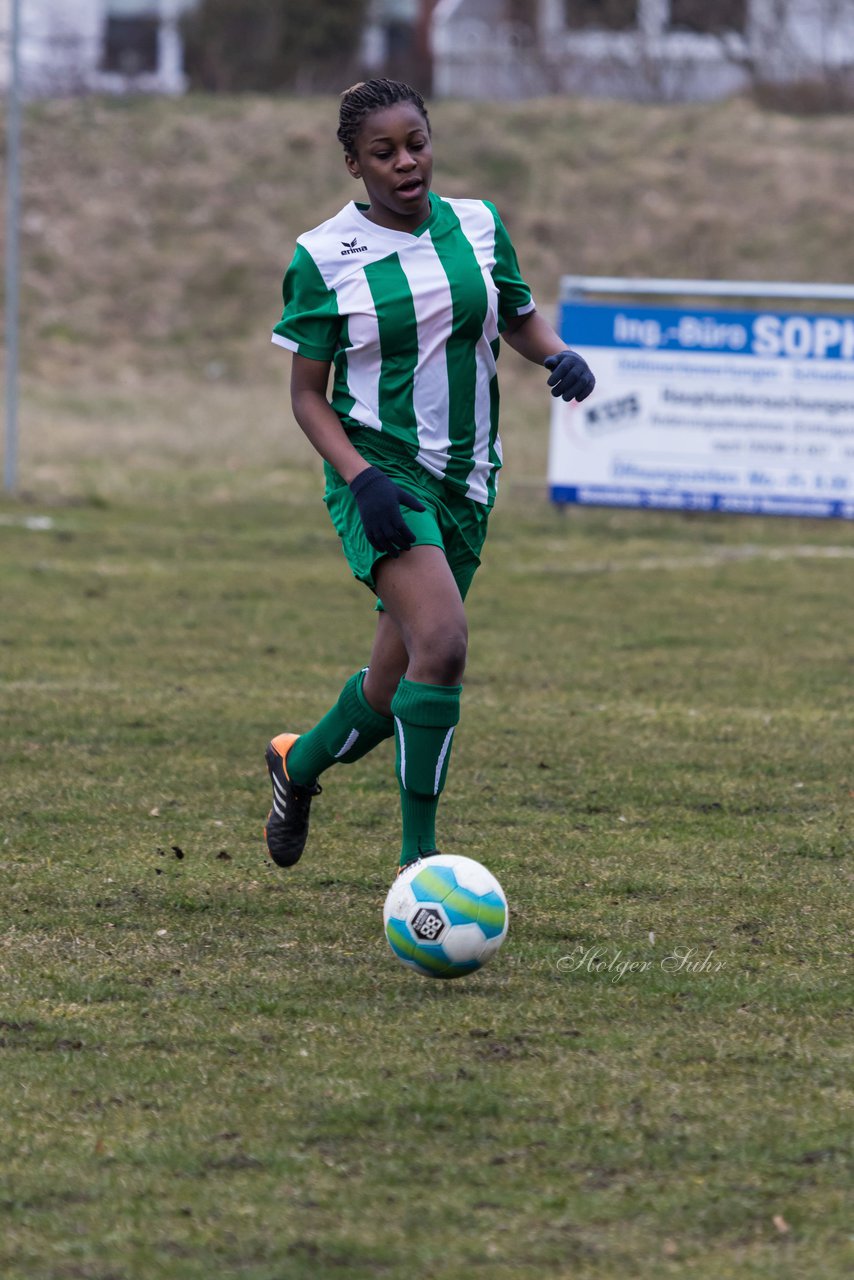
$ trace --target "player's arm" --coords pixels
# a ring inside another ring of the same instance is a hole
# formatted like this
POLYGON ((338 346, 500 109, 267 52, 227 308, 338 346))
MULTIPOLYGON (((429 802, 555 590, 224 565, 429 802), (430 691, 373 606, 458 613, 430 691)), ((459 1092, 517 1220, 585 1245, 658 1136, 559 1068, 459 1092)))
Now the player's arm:
POLYGON ((291 383, 291 403, 297 423, 320 456, 330 463, 348 484, 369 465, 352 444, 340 420, 327 399, 327 391, 331 362, 313 359, 295 354, 292 360, 291 383))
POLYGON ((508 319, 502 334, 503 339, 520 354, 527 359, 541 366, 549 356, 556 354, 563 350, 565 345, 555 330, 538 311, 534 310, 526 314, 508 319))
POLYGON ((535 309, 522 316, 514 317, 508 320, 502 335, 505 341, 522 356, 536 364, 545 365, 551 372, 548 382, 553 396, 569 400, 581 401, 587 398, 595 386, 595 378, 585 360, 578 353, 566 348, 558 333, 535 309))
POLYGON ((417 512, 425 509, 420 501, 396 484, 379 469, 369 464, 352 444, 340 420, 327 399, 327 389, 331 363, 294 354, 291 375, 291 398, 294 415, 300 427, 314 448, 339 474, 348 484, 355 498, 366 536, 374 548, 394 558, 413 544, 414 536, 401 515, 401 504, 417 512))

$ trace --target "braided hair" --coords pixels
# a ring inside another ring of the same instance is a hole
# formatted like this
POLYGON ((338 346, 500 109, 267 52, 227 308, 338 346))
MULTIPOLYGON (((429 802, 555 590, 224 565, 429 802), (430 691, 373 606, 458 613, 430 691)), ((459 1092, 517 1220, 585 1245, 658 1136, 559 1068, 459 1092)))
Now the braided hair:
POLYGON ((417 90, 402 82, 381 78, 355 83, 341 95, 337 136, 348 156, 355 156, 355 139, 365 118, 374 111, 386 108, 401 102, 410 102, 423 115, 429 135, 430 131, 429 117, 423 97, 417 90))

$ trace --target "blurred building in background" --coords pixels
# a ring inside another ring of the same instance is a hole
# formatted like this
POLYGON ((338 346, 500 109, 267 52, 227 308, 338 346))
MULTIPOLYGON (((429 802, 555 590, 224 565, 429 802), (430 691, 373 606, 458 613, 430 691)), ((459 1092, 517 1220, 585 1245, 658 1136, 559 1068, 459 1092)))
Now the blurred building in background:
MULTIPOLYGON (((101 92, 147 91, 180 94, 185 88, 180 20, 182 12, 193 6, 196 0, 22 0, 20 57, 23 89, 30 96, 101 92)), ((10 0, 0 0, 0 26, 5 36, 9 29, 10 0)), ((0 83, 5 84, 8 73, 8 58, 0 59, 0 83)))
MULTIPOLYGON (((828 105, 854 103, 854 0, 372 0, 348 10, 356 39, 341 40, 342 9, 330 0, 317 0, 312 35, 313 74, 284 71, 255 83, 250 73, 266 40, 264 21, 278 0, 234 1, 233 8, 219 3, 218 13, 227 17, 229 36, 216 50, 220 74, 210 82, 195 77, 194 88, 294 92, 319 91, 324 42, 329 41, 329 63, 346 56, 353 76, 377 74, 410 80, 436 97, 512 99, 558 93, 663 101, 712 99, 759 86, 824 86, 828 105), (226 75, 242 61, 244 69, 226 75)), ((187 12, 203 13, 203 0, 22 0, 21 61, 26 94, 144 91, 178 93, 188 86, 181 19, 187 12)), ((8 30, 9 0, 0 0, 0 28, 8 30)), ((280 0, 283 18, 306 23, 288 8, 289 0, 280 0)), ((7 59, 0 59, 0 86, 7 75, 7 59)))
POLYGON ((432 90, 432 29, 433 15, 439 0, 371 0, 362 43, 362 58, 366 73, 374 75, 386 75, 411 81, 426 93, 432 90))
POLYGON ((515 98, 556 92, 646 100, 699 100, 716 98, 762 84, 777 85, 854 81, 854 0, 439 0, 431 21, 435 95, 475 98, 515 98))

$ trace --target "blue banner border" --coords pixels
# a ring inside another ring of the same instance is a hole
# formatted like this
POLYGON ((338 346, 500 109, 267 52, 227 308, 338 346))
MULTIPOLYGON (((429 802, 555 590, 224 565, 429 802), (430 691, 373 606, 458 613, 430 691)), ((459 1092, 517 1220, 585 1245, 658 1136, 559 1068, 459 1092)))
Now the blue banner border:
POLYGON ((553 485, 549 487, 549 500, 557 505, 570 505, 712 512, 732 514, 794 516, 825 519, 854 519, 854 502, 805 498, 788 495, 744 495, 627 488, 623 486, 585 484, 581 485, 553 485))

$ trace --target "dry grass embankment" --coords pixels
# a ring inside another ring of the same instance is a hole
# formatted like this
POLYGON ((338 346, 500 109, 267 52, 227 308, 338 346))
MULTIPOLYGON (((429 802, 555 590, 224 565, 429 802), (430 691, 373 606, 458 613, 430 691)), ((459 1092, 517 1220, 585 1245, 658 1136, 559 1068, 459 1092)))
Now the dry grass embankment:
MULTIPOLYGON (((333 212, 358 191, 345 172, 335 138, 335 101, 189 98, 182 100, 87 100, 44 104, 30 109, 25 128, 24 361, 29 380, 23 463, 25 483, 40 490, 79 486, 64 461, 112 462, 112 486, 129 464, 196 457, 202 444, 209 462, 266 462, 281 432, 287 456, 303 463, 309 458, 287 422, 281 353, 271 350, 266 336, 280 309, 280 278, 298 232, 333 212)), ((433 109, 438 192, 492 197, 503 212, 542 308, 552 311, 562 273, 854 280, 854 151, 849 117, 799 119, 771 113, 741 99, 710 106, 647 106, 551 99, 517 104, 438 103, 433 109)), ((539 387, 513 358, 504 361, 505 439, 535 414, 548 421, 539 387)), ((516 475, 540 476, 544 465, 545 431, 536 431, 536 444, 520 433, 516 475)))

